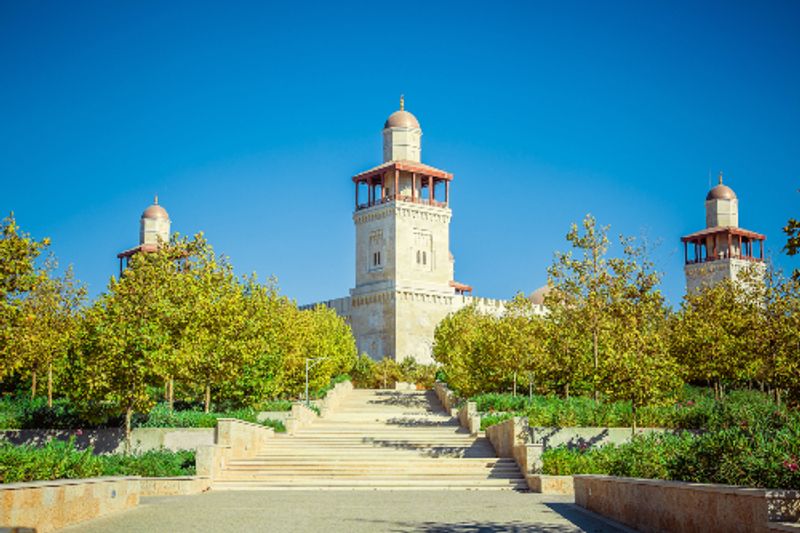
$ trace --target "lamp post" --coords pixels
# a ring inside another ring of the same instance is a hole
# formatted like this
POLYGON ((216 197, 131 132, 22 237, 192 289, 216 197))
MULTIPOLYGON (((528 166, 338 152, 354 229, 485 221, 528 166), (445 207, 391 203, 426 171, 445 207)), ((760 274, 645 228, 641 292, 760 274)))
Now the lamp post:
POLYGON ((314 367, 318 363, 323 360, 330 358, 332 356, 327 356, 323 357, 313 358, 305 357, 305 398, 306 406, 310 408, 309 387, 309 373, 310 369, 314 367))

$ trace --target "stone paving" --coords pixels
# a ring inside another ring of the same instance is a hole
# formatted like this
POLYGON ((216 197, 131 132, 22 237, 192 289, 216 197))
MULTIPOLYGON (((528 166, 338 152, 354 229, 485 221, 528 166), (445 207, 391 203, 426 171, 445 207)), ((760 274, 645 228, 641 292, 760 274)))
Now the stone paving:
POLYGON ((536 531, 559 533, 586 531, 596 533, 626 531, 585 512, 573 504, 571 497, 509 492, 466 491, 460 492, 416 491, 308 491, 276 492, 253 491, 249 492, 211 492, 200 495, 144 498, 137 509, 82 523, 61 531, 68 532, 111 532, 120 533, 260 531, 279 532, 403 532, 407 531, 472 533, 503 531, 520 532, 536 531))

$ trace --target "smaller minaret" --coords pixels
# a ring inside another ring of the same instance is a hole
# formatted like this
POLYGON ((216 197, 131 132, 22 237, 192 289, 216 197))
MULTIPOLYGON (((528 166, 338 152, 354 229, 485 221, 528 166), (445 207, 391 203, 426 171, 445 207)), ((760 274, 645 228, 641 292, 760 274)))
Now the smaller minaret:
POLYGON ((143 212, 140 221, 140 234, 139 245, 156 245, 169 242, 171 221, 167 212, 163 207, 158 204, 158 196, 156 195, 154 199, 154 203, 143 212))
POLYGON ((384 163, 392 161, 404 161, 421 162, 421 142, 422 130, 415 116, 404 109, 404 98, 401 94, 400 101, 400 108, 389 116, 385 123, 383 133, 383 159, 384 163))
POLYGON ((139 252, 153 252, 157 250, 160 245, 168 243, 170 239, 171 221, 167 212, 158 202, 157 194, 154 199, 154 203, 144 210, 140 219, 139 244, 137 247, 126 250, 116 255, 120 261, 120 276, 132 256, 139 252))
POLYGON ((708 228, 715 227, 738 227, 738 200, 733 190, 729 187, 723 184, 723 176, 721 171, 718 178, 718 185, 711 189, 707 195, 706 200, 706 224, 708 228))
POLYGON ((706 228, 681 238, 685 248, 685 269, 687 292, 692 293, 704 286, 713 285, 724 279, 736 279, 739 272, 752 265, 763 272, 763 243, 766 236, 739 227, 738 212, 738 200, 734 191, 724 183, 720 172, 718 184, 708 192, 705 203, 706 217, 706 228), (755 243, 759 245, 758 255, 755 254, 755 243))

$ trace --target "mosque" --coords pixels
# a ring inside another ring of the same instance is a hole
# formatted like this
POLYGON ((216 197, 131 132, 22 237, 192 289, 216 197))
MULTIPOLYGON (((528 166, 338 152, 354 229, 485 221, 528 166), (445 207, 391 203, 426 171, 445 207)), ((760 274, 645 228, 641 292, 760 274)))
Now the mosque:
MULTIPOLYGON (((472 296, 473 287, 455 280, 454 257, 450 249, 450 193, 454 177, 450 172, 421 163, 422 130, 416 117, 405 109, 401 96, 400 108, 389 116, 383 127, 383 163, 353 177, 355 234, 356 238, 355 285, 345 297, 304 306, 325 305, 346 319, 351 326, 359 351, 375 359, 389 357, 399 361, 411 357, 421 363, 432 363, 432 347, 435 328, 445 316, 473 304, 480 312, 497 316, 504 314, 507 301, 472 296)), ((683 237, 687 292, 691 293, 727 278, 735 279, 745 266, 754 264, 763 272, 763 244, 766 236, 738 227, 738 200, 733 190, 723 183, 721 174, 718 183, 706 196, 706 228, 683 237), (753 250, 758 244, 758 256, 753 250)), ((170 217, 157 198, 141 215, 138 246, 118 254, 121 273, 134 253, 153 251, 170 237, 170 217)), ((535 314, 545 314, 543 300, 548 288, 543 286, 531 295, 535 314)))
MULTIPOLYGON (((321 302, 347 319, 353 331, 359 351, 375 359, 389 357, 399 361, 411 357, 421 363, 431 363, 435 327, 445 316, 469 305, 474 305, 483 313, 502 315, 507 301, 472 296, 472 287, 454 279, 454 257, 450 249, 450 193, 454 177, 450 172, 421 163, 421 147, 422 130, 416 117, 405 108, 401 97, 400 108, 389 116, 383 127, 383 164, 353 176, 356 255, 355 286, 347 297, 321 302)), ((535 306, 536 312, 545 312, 539 301, 535 306)))

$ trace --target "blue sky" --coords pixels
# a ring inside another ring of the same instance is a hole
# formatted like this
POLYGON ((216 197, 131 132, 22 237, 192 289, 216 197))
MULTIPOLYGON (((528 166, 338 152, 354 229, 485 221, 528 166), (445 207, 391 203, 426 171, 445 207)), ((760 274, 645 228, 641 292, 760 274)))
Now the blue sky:
POLYGON ((654 255, 669 301, 679 303, 684 285, 680 236, 704 227, 704 194, 720 169, 740 199, 740 225, 767 234, 767 249, 783 267, 798 266, 779 252, 785 241, 781 228, 790 216, 800 217, 800 2, 420 2, 318 3, 282 2, 6 2, 0 5, 0 213, 15 211, 20 225, 37 237, 51 236, 55 254, 98 294, 117 270, 116 252, 137 244, 139 216, 157 192, 177 231, 187 235, 203 230, 217 250, 229 255, 238 272, 277 276, 283 292, 303 303, 346 295, 355 280, 351 176, 381 162, 381 127, 402 94, 423 127, 423 162, 453 172, 451 242, 458 280, 474 285, 477 295, 502 298, 543 285, 554 250, 565 249, 568 225, 591 212, 614 233, 643 234, 661 243, 654 255))

